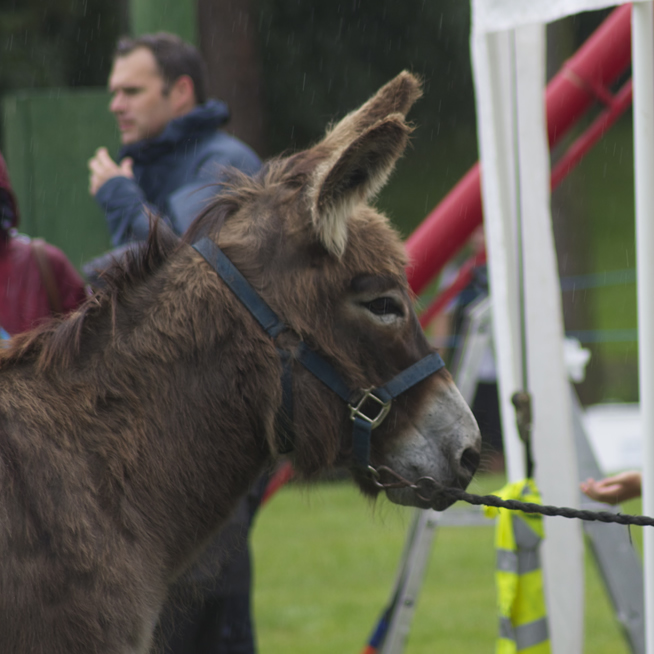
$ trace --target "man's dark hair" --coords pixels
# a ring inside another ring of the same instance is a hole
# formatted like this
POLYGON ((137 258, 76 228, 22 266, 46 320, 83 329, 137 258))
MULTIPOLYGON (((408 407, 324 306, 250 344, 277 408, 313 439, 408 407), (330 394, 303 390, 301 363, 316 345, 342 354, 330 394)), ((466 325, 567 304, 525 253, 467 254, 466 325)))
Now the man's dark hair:
POLYGON ((194 85, 195 99, 198 104, 206 102, 206 80, 207 76, 206 65, 197 49, 174 34, 162 32, 147 34, 137 37, 124 37, 119 40, 114 55, 114 59, 131 54, 134 50, 143 47, 148 49, 152 52, 161 75, 164 80, 164 93, 168 93, 175 81, 184 75, 189 76, 194 85))

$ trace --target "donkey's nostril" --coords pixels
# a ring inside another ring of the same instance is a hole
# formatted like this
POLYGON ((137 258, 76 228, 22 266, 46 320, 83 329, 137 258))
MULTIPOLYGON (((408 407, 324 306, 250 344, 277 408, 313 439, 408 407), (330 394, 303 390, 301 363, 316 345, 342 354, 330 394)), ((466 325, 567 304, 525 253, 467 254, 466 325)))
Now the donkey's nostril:
POLYGON ((466 448, 461 455, 460 464, 464 469, 468 471, 472 474, 474 474, 478 467, 480 462, 480 455, 478 451, 472 448, 466 448))

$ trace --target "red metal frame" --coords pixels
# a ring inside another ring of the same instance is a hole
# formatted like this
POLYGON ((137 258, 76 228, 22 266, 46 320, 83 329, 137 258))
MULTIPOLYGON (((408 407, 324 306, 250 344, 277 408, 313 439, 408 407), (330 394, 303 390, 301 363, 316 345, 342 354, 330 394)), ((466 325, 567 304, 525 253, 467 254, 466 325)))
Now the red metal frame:
POLYGON ((268 502, 278 490, 292 479, 295 473, 292 465, 290 461, 286 460, 281 463, 272 475, 267 485, 261 500, 261 506, 268 502))
MULTIPOLYGON (((551 189, 556 188, 570 171, 579 163, 586 154, 632 103, 633 91, 631 80, 628 80, 615 96, 610 98, 608 106, 576 140, 553 167, 551 173, 551 189)), ((427 327, 430 323, 456 296, 467 284, 471 280, 474 267, 485 262, 485 252, 484 260, 479 262, 477 253, 467 259, 461 267, 461 272, 450 286, 443 289, 428 308, 420 314, 420 322, 423 328, 427 327)))
POLYGON ((583 157, 626 110, 631 105, 633 94, 632 81, 628 80, 611 101, 610 105, 603 111, 587 129, 569 148, 553 167, 551 173, 551 188, 555 189, 568 173, 580 162, 583 157))
MULTIPOLYGON (((567 155, 567 159, 555 169, 557 184, 571 168, 619 115, 618 108, 627 109, 630 99, 630 85, 623 88, 615 99, 608 88, 629 68, 631 57, 631 5, 623 5, 612 12, 572 58, 568 60, 548 85, 546 96, 548 135, 550 147, 556 145, 569 130, 597 99, 610 106, 596 121, 583 142, 567 155)), ((441 270, 445 264, 466 242, 483 217, 480 183, 480 167, 477 162, 407 240, 406 246, 410 261, 407 271, 409 282, 414 292, 419 293, 441 270)))
POLYGON ((426 328, 434 318, 446 308, 472 280, 473 272, 476 267, 482 265, 486 262, 486 253, 485 249, 472 255, 462 264, 456 277, 452 283, 438 295, 435 301, 425 310, 420 315, 420 323, 423 328, 426 328))

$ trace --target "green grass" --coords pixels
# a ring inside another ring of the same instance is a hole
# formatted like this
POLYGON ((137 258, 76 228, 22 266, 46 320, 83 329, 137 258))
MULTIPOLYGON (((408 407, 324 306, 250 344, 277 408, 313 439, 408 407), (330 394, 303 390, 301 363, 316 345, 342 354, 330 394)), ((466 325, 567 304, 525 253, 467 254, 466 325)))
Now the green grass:
MULTIPOLYGON (((359 654, 388 599, 413 510, 397 507, 382 497, 374 506, 367 502, 349 482, 337 482, 305 488, 293 484, 283 488, 260 513, 252 536, 255 565, 255 616, 260 654, 328 653, 359 654)), ((438 529, 405 654, 493 652, 496 635, 493 532, 490 521, 488 527, 439 527, 438 529)), ((586 638, 584 651, 590 654, 627 654, 628 649, 622 638, 592 561, 586 556, 586 638)), ((470 490, 483 494, 498 489, 504 482, 499 476, 480 475, 470 490)), ((639 542, 639 528, 633 528, 634 539, 639 542)), ((625 507, 633 513, 638 506, 625 507)))

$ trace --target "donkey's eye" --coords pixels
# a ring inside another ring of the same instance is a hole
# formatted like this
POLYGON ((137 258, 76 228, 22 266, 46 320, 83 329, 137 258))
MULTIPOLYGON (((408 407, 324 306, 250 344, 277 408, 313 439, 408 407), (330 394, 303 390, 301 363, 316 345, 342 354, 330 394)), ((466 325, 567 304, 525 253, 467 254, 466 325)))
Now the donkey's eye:
POLYGON ((403 317, 404 313, 403 308, 396 300, 390 297, 380 297, 370 301, 361 303, 364 307, 372 313, 378 316, 392 316, 403 317))

